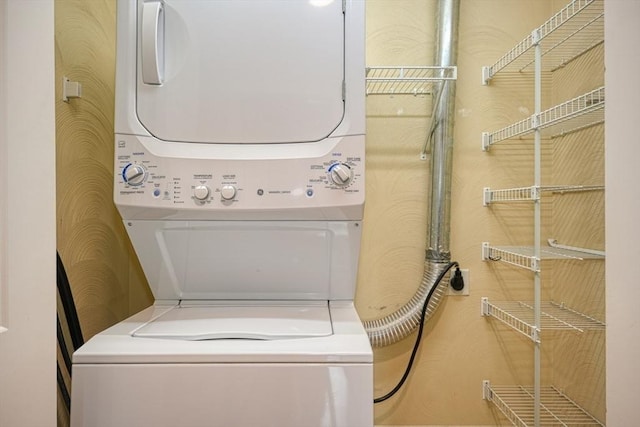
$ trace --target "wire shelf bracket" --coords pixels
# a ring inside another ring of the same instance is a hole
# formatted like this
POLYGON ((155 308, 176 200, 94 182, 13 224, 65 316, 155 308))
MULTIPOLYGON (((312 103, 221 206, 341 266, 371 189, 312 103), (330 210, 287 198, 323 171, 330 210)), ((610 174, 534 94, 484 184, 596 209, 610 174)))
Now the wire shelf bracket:
POLYGON ((547 239, 548 245, 554 248, 568 250, 581 253, 599 256, 604 258, 606 255, 605 251, 596 250, 592 249, 576 247, 560 244, 558 243, 556 239, 547 239))

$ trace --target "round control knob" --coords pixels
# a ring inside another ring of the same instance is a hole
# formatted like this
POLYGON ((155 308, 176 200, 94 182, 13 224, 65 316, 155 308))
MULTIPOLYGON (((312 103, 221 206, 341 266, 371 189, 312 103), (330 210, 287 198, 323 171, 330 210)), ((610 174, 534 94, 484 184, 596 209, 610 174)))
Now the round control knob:
POLYGON ((210 193, 210 189, 208 186, 204 185, 199 185, 194 188, 193 194, 195 198, 196 199, 200 201, 204 201, 209 197, 210 193))
POLYGON ((339 186, 347 186, 351 181, 353 176, 351 168, 347 164, 341 163, 337 163, 332 165, 329 170, 331 179, 333 183, 339 186))
POLYGON ((232 185, 223 185, 221 189, 221 198, 224 200, 231 200, 235 197, 236 193, 236 187, 232 185))
POLYGON ((146 177, 146 170, 143 165, 137 164, 128 164, 124 169, 122 175, 125 183, 135 186, 140 185, 143 183, 146 177))

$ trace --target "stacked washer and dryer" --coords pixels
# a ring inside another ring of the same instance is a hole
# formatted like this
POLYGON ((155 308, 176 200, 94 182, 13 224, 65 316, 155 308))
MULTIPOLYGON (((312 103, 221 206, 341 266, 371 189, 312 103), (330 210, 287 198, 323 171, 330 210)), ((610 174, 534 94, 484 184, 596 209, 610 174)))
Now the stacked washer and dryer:
POLYGON ((118 0, 114 199, 155 298, 154 305, 88 340, 73 356, 72 427, 189 426, 365 427, 373 425, 373 360, 370 344, 353 304, 361 234, 364 197, 365 84, 364 79, 364 0, 118 0))

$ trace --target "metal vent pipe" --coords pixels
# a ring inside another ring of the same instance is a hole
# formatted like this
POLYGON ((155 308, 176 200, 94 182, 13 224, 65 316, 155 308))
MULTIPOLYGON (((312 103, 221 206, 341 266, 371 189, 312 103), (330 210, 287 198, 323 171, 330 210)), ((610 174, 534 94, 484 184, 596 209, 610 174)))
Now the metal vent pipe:
MULTIPOLYGON (((406 337, 419 325, 422 308, 429 293, 436 284, 437 278, 446 268, 450 261, 450 198, 452 174, 453 131, 455 112, 455 81, 443 81, 435 86, 433 97, 436 102, 433 107, 431 140, 432 142, 430 170, 431 174, 428 216, 429 220, 423 278, 415 294, 408 303, 393 313, 380 319, 362 322, 374 348, 389 345, 406 337)), ((439 0, 438 5, 437 20, 435 66, 455 66, 457 60, 458 26, 460 0, 439 0)), ((425 321, 435 312, 445 294, 449 283, 443 280, 434 291, 427 307, 425 321)))

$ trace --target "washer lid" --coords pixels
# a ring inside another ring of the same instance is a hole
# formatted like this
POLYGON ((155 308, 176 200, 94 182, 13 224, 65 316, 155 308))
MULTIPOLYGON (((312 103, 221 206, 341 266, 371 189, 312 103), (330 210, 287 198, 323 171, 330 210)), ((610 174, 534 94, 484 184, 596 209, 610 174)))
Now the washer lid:
POLYGON ((228 339, 272 340, 331 336, 333 332, 327 301, 300 305, 281 303, 264 305, 235 303, 229 303, 225 305, 195 305, 189 306, 181 305, 167 311, 160 316, 146 323, 132 333, 133 337, 173 339, 194 341, 203 340, 228 339))

